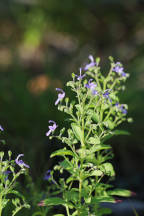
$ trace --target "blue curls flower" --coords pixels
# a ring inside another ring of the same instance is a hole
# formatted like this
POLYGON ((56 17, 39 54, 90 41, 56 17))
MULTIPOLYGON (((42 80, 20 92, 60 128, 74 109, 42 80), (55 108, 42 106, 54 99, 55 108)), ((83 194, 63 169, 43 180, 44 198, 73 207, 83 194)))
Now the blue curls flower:
POLYGON ((127 112, 127 108, 126 110, 124 104, 121 104, 121 105, 118 103, 115 104, 115 106, 123 113, 121 114, 125 114, 126 116, 127 112))
POLYGON ((97 64, 94 60, 93 56, 91 55, 89 55, 89 58, 91 62, 84 67, 84 70, 88 70, 88 69, 97 65, 97 64))
POLYGON ((44 180, 46 180, 46 181, 50 179, 51 177, 51 173, 50 175, 51 171, 52 170, 47 170, 44 176, 44 180))
POLYGON ((91 79, 87 82, 89 83, 85 85, 85 87, 90 89, 93 95, 97 95, 99 93, 94 89, 98 86, 96 84, 92 82, 94 80, 92 79, 91 79))
POLYGON ((19 158, 25 155, 23 154, 19 154, 15 160, 16 164, 18 165, 22 168, 27 167, 25 168, 30 168, 29 165, 25 164, 22 159, 21 161, 19 158))
POLYGON ((8 179, 8 175, 12 172, 8 170, 6 172, 5 170, 3 174, 5 175, 5 181, 9 180, 8 179))
POLYGON ((126 73, 123 71, 124 69, 121 63, 119 62, 117 62, 114 67, 113 70, 114 71, 123 77, 126 77, 126 73))
POLYGON ((58 95, 58 97, 56 101, 55 100, 55 105, 56 105, 65 97, 65 93, 62 89, 58 88, 56 88, 56 91, 60 92, 58 95))
POLYGON ((3 127, 0 125, 0 131, 4 131, 3 127))
POLYGON ((107 98, 111 103, 112 101, 110 97, 109 97, 111 89, 106 89, 103 94, 103 96, 106 100, 107 98))
POLYGON ((46 136, 49 136, 53 131, 54 133, 55 129, 59 126, 57 126, 55 121, 51 120, 49 120, 49 123, 53 123, 54 124, 48 127, 49 129, 49 130, 46 134, 46 136))
POLYGON ((83 76, 81 72, 82 72, 82 69, 80 67, 80 75, 78 76, 79 75, 75 75, 77 78, 77 80, 81 80, 87 75, 83 74, 83 76))

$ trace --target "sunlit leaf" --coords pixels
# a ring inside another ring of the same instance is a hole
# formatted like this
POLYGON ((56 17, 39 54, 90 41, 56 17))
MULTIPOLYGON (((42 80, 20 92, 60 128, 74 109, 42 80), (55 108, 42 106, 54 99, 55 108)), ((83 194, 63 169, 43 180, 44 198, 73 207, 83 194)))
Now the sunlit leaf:
POLYGON ((72 128, 72 129, 77 139, 82 142, 83 140, 83 133, 80 127, 81 126, 76 125, 78 124, 73 123, 71 124, 72 128))
POLYGON ((92 171, 90 175, 93 176, 102 176, 103 174, 104 173, 100 170, 96 170, 92 171))
POLYGON ((65 205, 66 203, 67 202, 62 199, 58 197, 50 197, 52 198, 48 198, 44 200, 43 199, 44 205, 48 206, 53 205, 65 205))
POLYGON ((59 156, 63 156, 68 155, 73 156, 74 155, 72 151, 68 150, 65 148, 63 149, 61 149, 56 151, 52 153, 50 157, 53 158, 51 157, 59 156))
POLYGON ((113 189, 115 190, 108 191, 106 192, 110 195, 113 195, 118 196, 127 197, 131 196, 132 192, 131 194, 131 191, 124 189, 113 189))
POLYGON ((107 175, 111 176, 115 176, 115 172, 113 167, 111 163, 107 162, 108 163, 105 163, 100 166, 99 165, 100 170, 106 174, 107 175))
POLYGON ((100 144, 102 145, 95 145, 91 147, 90 152, 92 153, 102 150, 106 149, 110 149, 112 147, 108 145, 100 144))
POLYGON ((96 197, 92 198, 92 203, 95 203, 93 204, 103 202, 108 202, 115 203, 115 199, 113 197, 109 196, 98 196, 100 197, 96 197))
POLYGON ((129 135, 131 134, 127 131, 123 130, 116 130, 111 132, 115 135, 129 135))
POLYGON ((112 210, 108 208, 103 208, 99 209, 99 215, 102 215, 100 216, 107 214, 105 215, 110 214, 112 213, 112 210))
POLYGON ((88 139, 88 143, 91 144, 100 144, 100 140, 97 136, 97 138, 95 137, 91 137, 88 139))

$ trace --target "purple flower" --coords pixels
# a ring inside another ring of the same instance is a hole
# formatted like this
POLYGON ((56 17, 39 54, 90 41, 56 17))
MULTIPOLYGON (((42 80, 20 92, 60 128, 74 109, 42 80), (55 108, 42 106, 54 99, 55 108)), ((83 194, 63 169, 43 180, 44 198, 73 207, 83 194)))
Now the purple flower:
POLYGON ((12 172, 10 171, 6 170, 8 171, 3 172, 3 173, 5 176, 5 181, 8 180, 8 175, 12 172))
POLYGON ((50 175, 51 170, 47 170, 44 176, 44 180, 46 180, 46 181, 50 179, 51 177, 51 173, 50 175))
POLYGON ((103 96, 107 99, 109 99, 109 93, 110 95, 109 89, 108 89, 104 91, 103 96))
POLYGON ((127 114, 127 110, 125 109, 124 105, 121 105, 120 108, 121 112, 126 115, 127 114))
POLYGON ((58 95, 58 97, 56 101, 55 100, 55 105, 56 105, 65 97, 65 93, 62 89, 58 88, 56 88, 56 91, 60 92, 58 95))
POLYGON ((5 130, 3 128, 0 124, 0 130, 3 131, 5 130))
POLYGON ((81 73, 82 69, 80 67, 80 75, 78 76, 79 75, 75 75, 77 78, 77 80, 81 80, 87 75, 83 74, 83 76, 81 73))
POLYGON ((95 62, 94 63, 94 59, 92 55, 89 55, 89 58, 91 62, 84 67, 84 70, 88 70, 90 68, 95 66, 96 65, 98 64, 95 62))
POLYGON ((94 89, 98 86, 96 84, 91 81, 94 79, 91 79, 87 82, 89 83, 85 85, 85 87, 90 89, 93 95, 97 95, 99 93, 94 89))
POLYGON ((103 94, 103 97, 107 99, 111 102, 112 102, 111 98, 109 97, 111 89, 106 89, 103 94))
POLYGON ((120 75, 124 77, 126 76, 126 74, 123 70, 125 69, 121 66, 123 65, 119 62, 118 61, 115 65, 114 69, 113 67, 113 71, 114 71, 120 75))
POLYGON ((26 164, 22 161, 24 160, 20 160, 18 159, 22 156, 24 156, 24 154, 19 154, 15 160, 16 164, 23 168, 23 167, 30 168, 29 165, 26 164))
POLYGON ((115 104, 115 105, 122 113, 126 115, 127 113, 127 108, 126 110, 123 104, 121 105, 118 103, 115 104))
POLYGON ((57 126, 55 121, 51 120, 49 120, 49 123, 53 123, 53 125, 48 127, 49 129, 49 130, 46 134, 46 136, 49 136, 53 131, 54 133, 55 129, 59 126, 57 126))

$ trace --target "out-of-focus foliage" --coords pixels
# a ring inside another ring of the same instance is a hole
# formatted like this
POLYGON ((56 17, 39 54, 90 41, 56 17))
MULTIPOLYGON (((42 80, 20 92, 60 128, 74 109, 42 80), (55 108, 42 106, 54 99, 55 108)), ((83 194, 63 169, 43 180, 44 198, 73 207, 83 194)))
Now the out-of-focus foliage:
MULTIPOLYGON (((55 111, 54 103, 56 98, 55 87, 63 88, 65 81, 69 79, 71 72, 77 72, 80 65, 84 66, 89 54, 101 57, 101 61, 105 66, 109 55, 114 56, 116 61, 121 61, 125 67, 125 71, 131 75, 125 91, 121 96, 124 102, 129 103, 129 114, 134 120, 134 124, 130 125, 122 125, 132 133, 130 137, 113 140, 113 148, 116 155, 116 166, 120 174, 125 177, 134 176, 132 184, 139 189, 139 185, 143 182, 143 166, 139 166, 143 163, 144 144, 143 142, 144 136, 143 115, 144 105, 143 99, 144 89, 144 74, 143 70, 144 66, 144 18, 143 14, 144 10, 144 0, 139 0, 66 0, 1 0, 0 3, 0 122, 6 131, 6 138, 9 148, 16 153, 24 153, 26 160, 31 166, 31 174, 36 182, 38 175, 42 179, 44 171, 49 169, 54 161, 49 160, 49 154, 61 144, 54 141, 50 142, 45 136, 47 129, 49 119, 54 119, 60 125, 66 118, 55 111)), ((102 70, 107 71, 106 65, 102 70)))

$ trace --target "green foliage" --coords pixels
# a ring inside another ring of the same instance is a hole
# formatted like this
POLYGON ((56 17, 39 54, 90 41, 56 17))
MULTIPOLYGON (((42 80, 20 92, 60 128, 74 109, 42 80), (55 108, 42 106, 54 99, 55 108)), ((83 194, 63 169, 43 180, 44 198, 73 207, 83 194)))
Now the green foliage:
POLYGON ((14 216, 23 208, 30 208, 30 205, 25 201, 25 197, 18 191, 15 189, 16 187, 17 178, 22 174, 23 174, 27 175, 27 171, 22 165, 19 170, 20 171, 16 171, 15 165, 16 165, 15 161, 11 159, 12 153, 11 151, 8 151, 8 158, 6 161, 5 157, 4 152, 0 152, 0 216, 1 216, 4 209, 10 202, 12 203, 14 207, 11 213, 12 216, 14 216))
MULTIPOLYGON (((69 127, 65 133, 65 129, 61 130, 59 135, 57 136, 52 135, 51 138, 56 137, 64 143, 66 144, 66 147, 51 154, 51 157, 59 156, 63 157, 63 161, 56 165, 51 173, 51 177, 49 179, 55 183, 57 187, 57 193, 59 190, 59 198, 53 197, 43 200, 43 205, 47 206, 54 205, 62 205, 66 208, 67 216, 73 215, 82 216, 95 215, 100 216, 106 214, 110 214, 111 210, 101 207, 100 203, 105 202, 110 202, 115 203, 116 201, 114 196, 122 196, 126 197, 131 195, 131 191, 120 189, 111 189, 111 186, 103 183, 103 177, 105 176, 109 177, 109 181, 114 178, 115 172, 111 160, 113 156, 110 145, 105 142, 115 135, 128 135, 129 133, 123 130, 115 130, 119 124, 129 119, 126 116, 128 108, 126 104, 120 104, 118 95, 119 91, 123 89, 121 83, 126 81, 128 74, 122 74, 114 68, 118 65, 114 63, 113 58, 110 58, 111 64, 110 70, 107 76, 105 78, 101 73, 100 66, 92 60, 91 65, 87 64, 87 69, 84 75, 79 75, 72 74, 73 81, 68 82, 67 84, 76 95, 76 99, 75 102, 70 103, 69 97, 65 99, 65 105, 62 104, 63 96, 59 101, 58 109, 69 115, 69 127), (68 173, 68 177, 65 179, 60 177, 59 183, 55 181, 54 176, 55 171, 59 171, 61 174, 68 173)), ((49 127, 51 133, 56 129, 56 125, 55 121, 53 126, 49 127)), ((122 66, 119 62, 120 66, 123 72, 122 66)), ((92 55, 89 59, 93 59, 92 55)), ((60 93, 57 97, 61 97, 60 93)))

